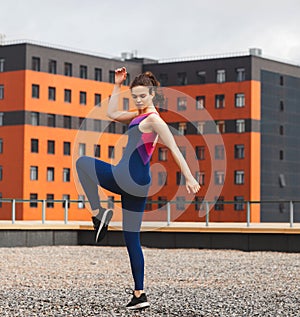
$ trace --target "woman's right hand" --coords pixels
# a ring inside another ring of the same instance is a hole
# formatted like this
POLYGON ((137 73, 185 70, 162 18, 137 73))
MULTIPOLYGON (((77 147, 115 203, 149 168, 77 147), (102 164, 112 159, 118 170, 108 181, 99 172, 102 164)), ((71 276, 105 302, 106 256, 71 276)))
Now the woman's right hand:
POLYGON ((125 80, 127 76, 127 72, 125 67, 121 67, 123 68, 119 68, 115 70, 115 84, 118 85, 122 85, 122 84, 125 80))

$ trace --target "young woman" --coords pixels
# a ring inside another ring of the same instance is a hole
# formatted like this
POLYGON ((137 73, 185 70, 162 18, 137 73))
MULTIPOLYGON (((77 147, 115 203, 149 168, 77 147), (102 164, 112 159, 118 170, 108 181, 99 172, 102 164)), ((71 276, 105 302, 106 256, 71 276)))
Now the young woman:
POLYGON ((118 122, 129 123, 128 142, 122 158, 119 163, 115 166, 91 157, 81 157, 75 162, 79 179, 90 203, 93 215, 92 219, 95 229, 96 243, 104 237, 113 214, 112 210, 101 207, 98 194, 98 185, 110 191, 121 195, 124 237, 130 261, 135 287, 132 293, 133 297, 126 307, 130 309, 141 309, 149 306, 144 289, 144 258, 140 243, 140 228, 147 195, 151 180, 149 172, 150 166, 149 162, 158 138, 170 149, 175 160, 186 179, 186 188, 189 193, 198 193, 200 186, 193 176, 172 135, 167 125, 159 115, 155 107, 159 96, 156 92, 159 83, 151 72, 146 72, 136 77, 130 85, 131 94, 136 106, 136 111, 132 112, 118 110, 118 102, 121 86, 127 75, 125 67, 115 70, 115 85, 109 103, 107 113, 108 117, 118 122))

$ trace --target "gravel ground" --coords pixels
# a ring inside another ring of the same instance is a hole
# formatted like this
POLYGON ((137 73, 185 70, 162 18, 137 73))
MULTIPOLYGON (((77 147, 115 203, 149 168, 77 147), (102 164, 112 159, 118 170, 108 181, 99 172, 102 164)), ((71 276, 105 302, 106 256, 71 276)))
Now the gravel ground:
POLYGON ((165 249, 144 249, 146 268, 146 289, 151 307, 143 311, 134 313, 128 312, 123 308, 131 298, 124 290, 132 285, 132 281, 126 249, 122 247, 77 246, 48 246, 31 248, 0 248, 0 316, 123 316, 179 316, 232 317, 251 316, 293 317, 300 316, 300 254, 268 252, 245 252, 225 250, 165 249))

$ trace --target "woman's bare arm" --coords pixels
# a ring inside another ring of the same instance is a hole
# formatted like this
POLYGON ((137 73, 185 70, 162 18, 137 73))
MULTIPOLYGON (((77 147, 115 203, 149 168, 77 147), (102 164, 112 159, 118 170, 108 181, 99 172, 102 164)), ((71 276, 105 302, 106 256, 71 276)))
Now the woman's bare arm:
POLYGON ((180 168, 183 174, 186 179, 186 188, 188 192, 196 193, 199 191, 200 187, 199 183, 195 179, 193 176, 187 163, 179 149, 171 132, 168 126, 160 117, 155 115, 150 115, 148 121, 154 131, 158 134, 162 141, 170 150, 175 161, 180 168))
POLYGON ((116 121, 123 122, 130 122, 133 118, 137 116, 138 112, 138 111, 133 112, 127 111, 120 111, 118 108, 120 92, 121 92, 121 86, 124 81, 125 80, 127 75, 126 68, 124 67, 115 71, 115 85, 109 101, 107 112, 107 116, 112 119, 116 121))

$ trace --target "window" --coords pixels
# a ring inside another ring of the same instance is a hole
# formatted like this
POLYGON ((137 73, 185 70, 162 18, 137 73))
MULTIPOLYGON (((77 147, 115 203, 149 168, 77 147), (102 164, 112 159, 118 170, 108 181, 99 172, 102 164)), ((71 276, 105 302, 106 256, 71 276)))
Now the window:
POLYGON ((40 58, 38 57, 32 57, 32 70, 36 71, 40 71, 40 58))
POLYGON ((39 151, 39 140, 37 139, 31 139, 31 153, 38 153, 39 151))
POLYGON ((205 147, 203 146, 196 146, 195 149, 196 156, 197 160, 205 160, 205 147))
POLYGON ((167 98, 164 96, 163 100, 160 100, 158 106, 158 111, 161 112, 167 112, 168 110, 168 98, 167 98))
POLYGON ((224 159, 224 146, 222 145, 216 145, 215 148, 215 159, 224 159))
POLYGON ((222 171, 215 171, 214 176, 215 184, 218 185, 222 185, 224 184, 225 176, 224 172, 222 171))
POLYGON ((94 127, 94 131, 102 132, 101 131, 102 128, 101 125, 102 127, 101 120, 94 119, 93 122, 94 127))
POLYGON ((88 70, 87 66, 81 65, 80 66, 80 78, 87 79, 88 71, 88 70))
POLYGON ((128 111, 129 109, 129 98, 123 98, 123 109, 124 111, 128 111))
POLYGON ((36 126, 40 125, 39 124, 39 113, 37 112, 31 112, 31 125, 36 126))
POLYGON ((186 184, 186 180, 184 176, 181 172, 176 172, 176 184, 179 185, 184 185, 186 184))
POLYGON ((205 122, 197 122, 197 134, 199 134, 203 135, 204 133, 204 128, 205 122))
POLYGON ((177 100, 177 110, 179 111, 183 111, 187 109, 187 98, 185 97, 178 97, 177 100))
POLYGON ((4 153, 3 152, 3 139, 0 139, 0 154, 4 153))
POLYGON ((196 96, 196 109, 199 110, 204 109, 205 107, 205 96, 196 96))
POLYGON ((148 197, 148 198, 145 205, 145 210, 147 211, 151 211, 152 209, 152 197, 148 197))
POLYGON ((69 142, 64 142, 63 145, 63 151, 64 155, 68 155, 68 157, 71 153, 71 143, 69 142))
POLYGON ((216 95, 215 98, 215 107, 216 109, 220 109, 225 107, 225 96, 222 94, 218 95, 216 95))
POLYGON ((49 87, 48 90, 48 100, 50 100, 55 101, 56 99, 56 88, 54 87, 49 87))
POLYGON ((202 172, 197 171, 195 177, 195 178, 198 182, 200 185, 205 185, 205 174, 206 173, 202 172))
POLYGON ((70 208, 70 201, 69 203, 70 199, 70 195, 68 194, 63 194, 62 196, 63 202, 62 207, 64 208, 68 207, 66 208, 70 208), (66 203, 67 201, 67 205, 66 203))
POLYGON ((101 94, 97 94, 97 92, 94 96, 94 105, 100 107, 101 105, 101 94))
POLYGON ((80 94, 80 104, 82 105, 86 105, 87 99, 86 92, 81 91, 80 94))
POLYGON ((72 64, 70 63, 65 63, 64 66, 64 75, 67 76, 71 77, 72 75, 72 64))
POLYGON ((47 153, 50 154, 55 154, 55 141, 53 140, 48 140, 47 145, 47 153))
POLYGON ((167 173, 165 172, 158 172, 158 185, 164 186, 167 185, 167 173))
POLYGON ((215 197, 216 203, 215 201, 214 210, 218 210, 219 211, 224 210, 224 197, 222 196, 218 196, 220 197, 215 197))
POLYGON ((236 94, 235 95, 235 107, 244 107, 245 105, 245 97, 244 93, 238 93, 236 94))
POLYGON ((186 122, 181 122, 179 123, 178 134, 180 135, 184 135, 186 134, 187 126, 186 122))
POLYGON ((177 74, 177 79, 178 85, 187 85, 187 76, 186 72, 180 72, 178 73, 177 74))
POLYGON ((0 61, 0 72, 4 72, 5 70, 5 59, 1 58, 0 61))
POLYGON ((236 131, 237 133, 241 133, 245 132, 245 120, 243 119, 239 120, 236 120, 236 131))
POLYGON ((284 84, 284 76, 281 75, 280 78, 280 86, 283 86, 284 84))
POLYGON ((183 196, 180 196, 176 197, 176 209, 179 210, 184 210, 185 208, 185 197, 183 196))
POLYGON ((115 147, 113 146, 109 146, 108 149, 108 158, 112 158, 111 159, 115 158, 115 147))
POLYGON ((115 71, 109 71, 109 83, 115 83, 115 71))
POLYGON ((224 69, 220 69, 222 70, 217 70, 216 73, 216 82, 219 83, 224 83, 226 80, 226 73, 224 69))
POLYGON ((38 206, 38 201, 37 203, 38 195, 37 193, 30 193, 30 208, 37 208, 38 206))
POLYGON ((235 180, 235 184, 239 185, 244 184, 244 171, 235 171, 234 174, 235 180))
POLYGON ((244 145, 242 144, 237 144, 239 145, 235 145, 234 148, 235 159, 243 159, 245 156, 244 145))
POLYGON ((95 145, 94 146, 94 156, 100 158, 101 152, 101 146, 97 144, 95 145))
POLYGON ((47 114, 47 126, 50 127, 55 127, 56 123, 56 119, 55 114, 47 114))
POLYGON ((206 72, 204 71, 197 71, 196 73, 199 85, 200 84, 205 84, 206 82, 206 72))
POLYGON ((168 152, 167 148, 159 148, 158 151, 158 155, 159 161, 167 161, 167 152, 168 152))
POLYGON ((87 130, 87 120, 83 117, 79 117, 78 120, 79 120, 78 122, 80 130, 87 130))
POLYGON ((108 196, 108 203, 107 207, 111 209, 115 208, 114 207, 114 196, 108 196))
POLYGON ((116 123, 112 121, 108 126, 108 132, 111 133, 116 133, 116 123))
POLYGON ((63 168, 63 182, 70 182, 70 168, 63 168))
POLYGON ((164 210, 166 209, 167 199, 167 197, 165 196, 158 196, 158 199, 157 200, 159 201, 158 206, 159 209, 164 210))
POLYGON ((203 203, 204 199, 204 197, 202 196, 195 196, 195 211, 204 210, 205 210, 205 204, 203 203))
POLYGON ((95 72, 94 75, 95 75, 94 77, 96 81, 102 81, 102 69, 98 68, 95 68, 95 72))
POLYGON ((216 124, 216 133, 225 133, 225 121, 217 121, 216 124))
POLYGON ((78 195, 78 209, 84 209, 85 207, 85 195, 78 195))
POLYGON ((282 160, 284 159, 284 152, 285 151, 281 150, 279 152, 279 159, 282 160))
POLYGON ((162 86, 166 86, 168 82, 168 74, 162 73, 160 75, 159 73, 158 79, 159 77, 159 81, 161 85, 162 86))
POLYGON ((234 210, 239 211, 243 211, 244 209, 244 196, 235 196, 234 199, 235 203, 234 206, 234 210))
POLYGON ((280 124, 279 131, 280 135, 283 135, 284 133, 284 127, 281 125, 280 124))
POLYGON ((82 143, 79 143, 79 156, 83 156, 86 155, 86 144, 82 143))
POLYGON ((4 122, 4 114, 2 111, 0 114, 0 126, 3 126, 4 122))
POLYGON ((236 81, 241 82, 239 81, 244 81, 245 79, 245 68, 237 68, 236 71, 236 81))
POLYGON ((0 85, 0 100, 3 100, 4 98, 4 85, 0 85))
POLYGON ((47 167, 47 181, 50 181, 48 182, 54 181, 55 171, 54 167, 47 167))
POLYGON ((54 200, 53 202, 54 198, 54 194, 47 194, 46 197, 46 207, 49 208, 54 208, 54 200))
POLYGON ((32 84, 32 98, 37 98, 38 100, 39 96, 39 85, 35 84, 32 84))
POLYGON ((280 111, 284 111, 284 101, 282 100, 280 100, 280 111))
POLYGON ((52 74, 56 74, 57 72, 57 62, 54 60, 49 60, 48 67, 48 72, 52 74))
POLYGON ((69 89, 65 89, 64 92, 64 102, 71 103, 71 90, 69 89))
POLYGON ((128 86, 130 83, 130 75, 131 74, 127 73, 126 78, 124 82, 124 85, 128 86))
POLYGON ((283 174, 279 174, 279 184, 281 188, 284 188, 286 186, 285 175, 283 174))
POLYGON ((63 127, 67 129, 71 129, 71 116, 64 116, 63 119, 63 127))
POLYGON ((4 167, 0 166, 0 181, 4 180, 3 179, 3 168, 4 167))

